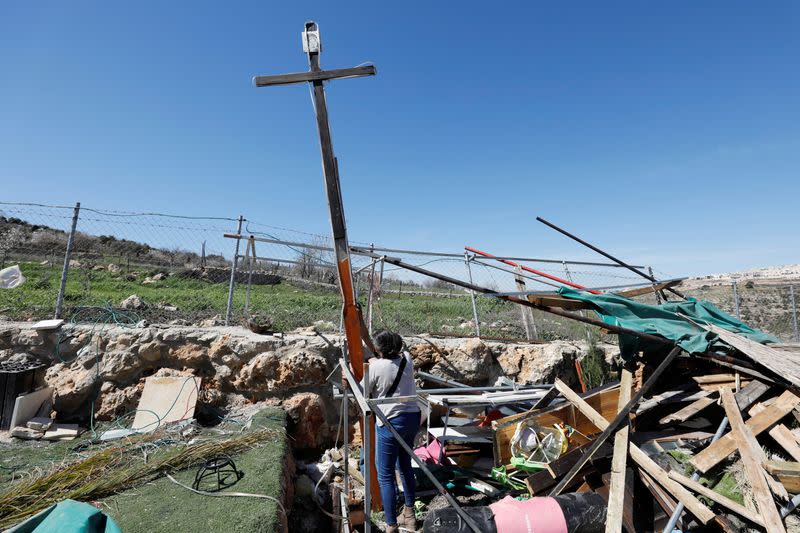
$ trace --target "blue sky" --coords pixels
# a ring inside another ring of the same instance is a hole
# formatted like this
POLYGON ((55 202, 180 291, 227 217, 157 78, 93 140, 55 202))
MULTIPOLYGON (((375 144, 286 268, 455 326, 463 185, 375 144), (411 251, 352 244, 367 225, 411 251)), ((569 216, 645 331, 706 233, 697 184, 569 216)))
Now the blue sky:
POLYGON ((311 232, 329 232, 313 111, 306 86, 255 89, 251 76, 307 70, 299 35, 305 20, 315 19, 322 29, 324 68, 342 68, 372 61, 378 68, 378 77, 332 82, 327 94, 351 238, 394 246, 457 251, 466 243, 499 253, 582 259, 596 256, 534 221, 538 214, 621 256, 677 276, 799 262, 797 222, 800 157, 800 3, 690 2, 459 3, 457 9, 441 3, 187 2, 11 2, 0 5, 0 174, 3 201, 69 202, 110 209, 237 216, 311 232))

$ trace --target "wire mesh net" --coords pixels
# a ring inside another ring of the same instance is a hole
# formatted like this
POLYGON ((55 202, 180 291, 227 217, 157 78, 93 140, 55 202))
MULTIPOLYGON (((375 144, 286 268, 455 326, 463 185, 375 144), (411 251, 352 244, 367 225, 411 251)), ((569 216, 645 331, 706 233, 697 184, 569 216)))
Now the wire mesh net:
MULTIPOLYGON (((126 308, 127 312, 151 321, 220 324, 225 321, 230 297, 230 324, 266 322, 269 330, 284 331, 310 326, 334 332, 340 328, 341 306, 331 237, 243 219, 240 239, 236 239, 239 221, 238 217, 185 217, 152 213, 132 213, 81 207, 79 214, 65 290, 63 316, 91 321, 92 313, 102 313, 111 308, 126 308), (232 269, 235 283, 230 291, 232 269)), ((615 291, 648 283, 629 270, 611 264, 536 258, 500 260, 458 248, 444 252, 399 250, 367 242, 351 241, 354 285, 368 322, 374 330, 390 329, 405 335, 422 334, 462 336, 480 335, 487 338, 549 340, 559 339, 598 340, 597 328, 537 310, 530 310, 499 298, 471 292, 455 284, 380 260, 386 256, 451 279, 507 294, 526 292, 552 292, 564 284, 615 291), (357 253, 363 248, 379 257, 357 253)), ((75 207, 0 203, 0 268, 18 263, 28 281, 15 289, 0 290, 0 315, 13 319, 39 319, 53 316, 75 207)), ((797 341, 795 306, 789 285, 738 284, 738 312, 743 320, 786 341, 797 341)), ((707 299, 729 313, 738 314, 732 284, 695 285, 688 291, 691 296, 707 299)), ((658 303, 652 291, 636 298, 647 303, 658 303)))

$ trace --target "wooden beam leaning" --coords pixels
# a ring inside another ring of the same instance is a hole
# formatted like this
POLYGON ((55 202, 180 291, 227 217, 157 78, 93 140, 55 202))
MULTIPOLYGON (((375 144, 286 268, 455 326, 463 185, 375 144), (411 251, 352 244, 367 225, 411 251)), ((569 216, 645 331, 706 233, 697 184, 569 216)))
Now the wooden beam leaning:
MULTIPOLYGON (((622 530, 626 467, 628 451, 628 444, 629 424, 625 423, 616 433, 614 441, 614 449, 611 466, 610 486, 606 524, 606 533, 620 533, 622 530)), ((632 375, 629 370, 623 368, 620 384, 620 393, 618 401, 618 411, 621 411, 631 399, 632 375)))
POLYGON ((756 448, 760 449, 753 432, 745 424, 731 391, 723 388, 720 393, 725 411, 732 429, 731 433, 735 446, 739 450, 745 473, 754 493, 759 512, 765 523, 764 525, 768 533, 785 533, 783 522, 777 509, 765 477, 767 475, 758 459, 756 448))
POLYGON ((684 476, 674 471, 669 471, 669 477, 691 490, 707 498, 750 521, 763 527, 765 525, 763 520, 757 513, 752 511, 732 500, 698 482, 684 476))
POLYGON ((292 84, 308 82, 357 77, 376 75, 376 70, 375 66, 369 65, 359 67, 339 69, 312 71, 284 74, 255 76, 253 79, 256 86, 261 87, 292 84))
MULTIPOLYGON (((789 391, 785 391, 774 403, 746 421, 747 428, 756 436, 770 428, 791 412, 800 402, 800 398, 789 391)), ((695 468, 702 472, 706 472, 725 459, 736 450, 736 444, 731 433, 729 433, 694 456, 690 461, 695 468)))
MULTIPOLYGON (((643 470, 660 484, 673 496, 683 503, 688 510, 700 521, 705 525, 715 518, 715 514, 684 487, 669 478, 668 473, 659 466, 644 452, 633 443, 629 443, 629 451, 631 459, 643 470)), ((609 428, 613 429, 612 425, 584 400, 567 387, 568 392, 565 396, 582 414, 588 418, 600 429, 605 433, 609 428)), ((556 380, 557 387, 560 381, 556 380)))
MULTIPOLYGON (((619 412, 615 419, 609 425, 604 418, 600 417, 603 422, 602 433, 594 439, 590 447, 580 460, 561 480, 555 488, 551 491, 550 496, 557 496, 570 483, 572 479, 589 460, 592 455, 627 418, 631 411, 641 399, 659 378, 681 351, 680 347, 676 346, 668 354, 632 399, 619 412)), ((570 395, 578 396, 561 381, 557 379, 555 385, 566 398, 570 400, 570 395)), ((595 424, 600 429, 600 425, 595 424)))

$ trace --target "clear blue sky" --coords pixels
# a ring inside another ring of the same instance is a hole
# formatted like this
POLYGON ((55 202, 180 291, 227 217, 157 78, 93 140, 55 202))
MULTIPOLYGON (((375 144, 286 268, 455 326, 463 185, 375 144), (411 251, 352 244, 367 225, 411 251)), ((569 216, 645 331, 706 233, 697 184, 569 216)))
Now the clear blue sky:
POLYGON ((595 256, 534 221, 539 214, 630 260, 655 265, 668 274, 691 274, 799 262, 800 234, 797 230, 800 156, 800 5, 795 2, 640 2, 508 3, 378 2, 154 2, 13 1, 0 4, 0 182, 4 201, 73 202, 110 209, 238 216, 312 232, 329 232, 315 125, 308 90, 303 86, 255 89, 252 75, 307 70, 299 36, 304 20, 315 19, 322 29, 324 68, 342 68, 372 61, 378 68, 378 77, 334 82, 328 86, 328 100, 351 238, 394 246, 457 250, 467 243, 504 254, 583 258, 595 256))

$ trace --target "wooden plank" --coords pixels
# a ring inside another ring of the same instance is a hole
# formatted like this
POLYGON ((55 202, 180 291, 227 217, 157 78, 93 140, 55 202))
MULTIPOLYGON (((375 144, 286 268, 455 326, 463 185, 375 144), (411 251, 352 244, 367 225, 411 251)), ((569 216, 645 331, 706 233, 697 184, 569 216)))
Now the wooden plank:
POLYGON ((763 527, 764 523, 763 519, 756 513, 713 490, 701 484, 674 471, 669 471, 669 477, 691 490, 715 502, 731 511, 752 522, 763 527))
POLYGON ((631 298, 651 293, 652 292, 670 288, 681 283, 681 279, 675 279, 645 287, 625 290, 613 293, 627 298, 631 298))
MULTIPOLYGON (((776 401, 776 402, 748 420, 746 424, 749 430, 756 436, 770 428, 791 412, 794 407, 800 403, 800 399, 790 391, 785 391, 776 401)), ((690 462, 694 467, 702 472, 706 472, 725 459, 735 451, 737 447, 732 434, 730 432, 694 456, 690 462)))
POLYGON ((703 410, 712 405, 717 401, 710 397, 705 397, 699 399, 685 407, 663 418, 659 422, 660 425, 666 425, 685 421, 693 417, 703 410))
POLYGON ((779 377, 800 388, 800 354, 778 350, 751 340, 743 336, 710 324, 701 326, 718 335, 721 340, 735 348, 756 362, 771 370, 779 377))
POLYGON ((800 475, 800 462, 788 461, 769 460, 762 463, 766 471, 773 475, 800 475))
POLYGON ((673 403, 691 402, 711 395, 712 391, 694 390, 688 390, 682 389, 668 391, 657 395, 641 403, 637 408, 635 412, 637 416, 642 414, 654 408, 673 403))
MULTIPOLYGON (((682 486, 669 478, 668 473, 658 465, 644 452, 634 444, 629 443, 629 452, 632 460, 682 503, 698 519, 705 525, 715 517, 714 513, 682 486)), ((605 430, 611 426, 606 420, 582 399, 570 390, 571 394, 567 393, 566 398, 582 413, 588 418, 596 422, 599 429, 605 430)), ((558 379, 555 384, 558 386, 558 379)))
POLYGON ((371 65, 350 68, 312 71, 275 75, 268 75, 256 76, 254 80, 257 87, 292 84, 305 82, 320 81, 341 78, 369 76, 376 74, 376 68, 371 65))
POLYGON ((699 384, 707 383, 730 382, 734 382, 736 378, 735 374, 731 373, 724 373, 722 374, 712 374, 692 377, 693 381, 699 384))
MULTIPOLYGON (((723 382, 713 383, 699 384, 698 387, 704 391, 715 392, 723 388, 731 390, 736 390, 736 384, 734 380, 730 382, 723 382)), ((751 382, 748 380, 741 380, 742 386, 749 384, 751 382)))
POLYGON ((792 458, 796 461, 800 461, 800 447, 789 429, 784 424, 779 424, 769 430, 769 434, 792 458))
MULTIPOLYGON (((614 449, 612 461, 606 525, 606 533, 621 533, 622 529, 625 488, 626 465, 628 444, 629 424, 624 422, 622 426, 617 432, 614 441, 614 449)), ((623 368, 620 384, 620 393, 618 403, 618 412, 622 410, 631 399, 632 375, 629 370, 623 368)))
POLYGON ((735 447, 739 451, 746 476, 751 486, 760 514, 764 521, 764 526, 768 533, 785 533, 783 522, 774 502, 770 489, 765 478, 766 474, 759 459, 759 451, 763 452, 757 442, 754 433, 744 422, 733 395, 730 391, 722 390, 721 395, 723 406, 732 429, 730 434, 735 447))

